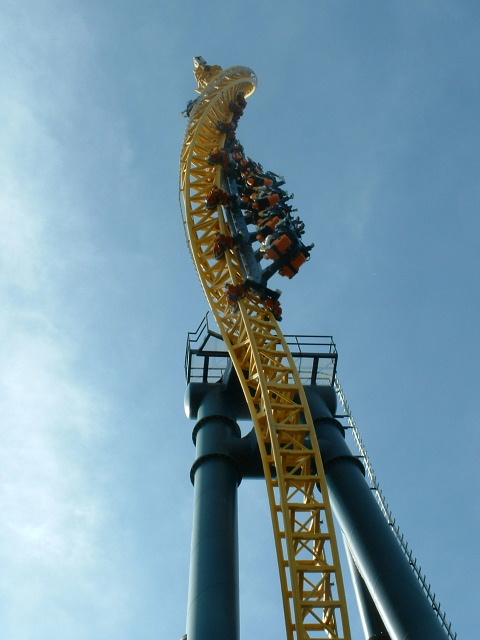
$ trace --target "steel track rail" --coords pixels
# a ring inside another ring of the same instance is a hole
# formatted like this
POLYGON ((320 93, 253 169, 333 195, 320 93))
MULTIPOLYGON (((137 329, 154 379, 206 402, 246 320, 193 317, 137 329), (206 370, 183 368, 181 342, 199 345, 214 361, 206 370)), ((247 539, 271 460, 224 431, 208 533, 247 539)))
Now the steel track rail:
POLYGON ((262 456, 273 525, 288 640, 319 640, 325 638, 350 639, 346 601, 332 514, 321 458, 309 409, 296 366, 277 322, 253 291, 239 301, 237 312, 232 312, 225 297, 225 286, 230 283, 239 284, 245 279, 237 249, 228 250, 220 261, 213 256, 216 232, 230 233, 221 205, 212 211, 205 208, 205 200, 212 187, 222 183, 221 169, 208 163, 208 154, 224 146, 225 137, 217 128, 218 121, 229 121, 232 115, 228 105, 242 90, 248 98, 256 89, 256 75, 247 67, 234 67, 226 70, 220 70, 199 82, 200 95, 191 111, 183 146, 180 165, 180 191, 187 242, 206 296, 241 383, 253 420, 262 456))

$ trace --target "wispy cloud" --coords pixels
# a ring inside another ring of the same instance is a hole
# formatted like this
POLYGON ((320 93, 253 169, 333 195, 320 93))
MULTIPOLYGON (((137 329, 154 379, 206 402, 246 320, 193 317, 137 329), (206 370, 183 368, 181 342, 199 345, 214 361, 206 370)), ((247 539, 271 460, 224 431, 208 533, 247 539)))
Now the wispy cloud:
POLYGON ((89 38, 78 16, 56 18, 51 4, 51 16, 44 11, 10 13, 8 61, 7 83, 0 102, 3 117, 0 186, 0 407, 0 560, 2 567, 1 587, 3 596, 2 633, 13 632, 9 637, 31 637, 36 614, 30 616, 30 623, 22 621, 22 613, 27 607, 40 613, 54 593, 58 598, 68 583, 70 597, 85 590, 88 573, 102 561, 99 545, 107 510, 91 464, 95 449, 106 431, 108 404, 78 371, 79 345, 68 330, 68 313, 64 309, 66 291, 72 278, 71 265, 94 257, 79 216, 79 199, 72 176, 65 169, 68 150, 51 124, 71 113, 73 80, 89 38), (61 82, 55 82, 55 73, 66 71, 73 60, 68 77, 64 75, 61 82), (57 26, 57 31, 41 29, 50 17, 57 26), (14 34, 22 33, 23 45, 14 42, 14 34), (66 228, 72 237, 65 238, 66 228))

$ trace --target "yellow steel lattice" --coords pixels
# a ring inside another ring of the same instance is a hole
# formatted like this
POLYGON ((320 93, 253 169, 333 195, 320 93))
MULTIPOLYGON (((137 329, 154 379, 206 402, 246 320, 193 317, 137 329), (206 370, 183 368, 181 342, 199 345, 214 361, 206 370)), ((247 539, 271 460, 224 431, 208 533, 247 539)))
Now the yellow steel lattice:
POLYGON ((262 456, 274 529, 288 640, 319 640, 325 638, 349 639, 350 635, 345 596, 332 515, 320 453, 304 391, 291 354, 276 320, 252 291, 240 300, 238 312, 232 312, 225 297, 225 285, 243 283, 244 275, 236 250, 229 250, 220 261, 214 257, 214 243, 217 232, 230 233, 221 206, 208 211, 205 200, 212 187, 221 185, 221 168, 208 163, 208 154, 224 146, 225 137, 217 127, 218 121, 229 121, 232 115, 228 105, 242 90, 248 98, 256 89, 256 77, 249 68, 235 67, 225 70, 211 66, 213 72, 199 80, 199 96, 191 112, 182 150, 180 184, 184 223, 189 247, 201 282, 243 388, 253 420, 262 456))

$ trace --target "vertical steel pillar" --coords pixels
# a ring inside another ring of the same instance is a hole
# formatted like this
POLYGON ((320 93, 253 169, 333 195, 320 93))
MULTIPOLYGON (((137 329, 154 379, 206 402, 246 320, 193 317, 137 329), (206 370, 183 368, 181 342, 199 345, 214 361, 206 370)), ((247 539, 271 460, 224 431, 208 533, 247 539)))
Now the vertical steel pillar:
POLYGON ((361 620, 366 640, 392 640, 379 614, 376 606, 367 588, 365 583, 356 566, 351 553, 345 540, 346 553, 358 605, 361 620))
POLYGON ((351 453, 345 441, 343 427, 334 417, 337 398, 332 387, 305 387, 325 467, 327 483, 332 506, 355 562, 390 636, 396 640, 439 640, 447 637, 444 629, 429 602, 412 570, 406 557, 383 515, 364 477, 363 466, 351 453))
POLYGON ((197 417, 199 418, 193 432, 193 438, 196 445, 196 459, 192 467, 191 476, 194 487, 194 508, 187 623, 187 640, 239 640, 239 587, 238 562, 237 491, 240 475, 236 461, 230 453, 230 445, 240 437, 240 429, 232 414, 232 403, 228 403, 228 397, 213 384, 211 389, 200 401, 197 417))

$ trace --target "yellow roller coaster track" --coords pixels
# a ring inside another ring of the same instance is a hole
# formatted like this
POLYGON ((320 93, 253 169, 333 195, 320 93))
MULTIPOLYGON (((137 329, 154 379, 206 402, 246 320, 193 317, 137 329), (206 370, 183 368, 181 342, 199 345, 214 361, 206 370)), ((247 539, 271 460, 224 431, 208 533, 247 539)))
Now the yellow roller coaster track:
POLYGON ((181 155, 180 184, 184 223, 189 246, 200 280, 242 386, 253 420, 262 456, 275 537, 288 640, 304 640, 328 638, 349 639, 350 634, 345 595, 332 513, 320 453, 304 391, 293 359, 277 322, 253 290, 238 302, 238 311, 233 311, 225 296, 226 284, 242 284, 245 278, 236 248, 228 250, 219 261, 214 255, 214 243, 217 232, 228 234, 229 230, 222 205, 213 210, 205 208, 205 200, 213 186, 222 184, 222 168, 207 163, 209 154, 225 145, 225 136, 217 127, 218 121, 231 121, 232 115, 228 105, 242 91, 248 98, 256 89, 256 77, 252 70, 239 66, 228 68, 202 66, 195 69, 199 95, 191 110, 181 155))

